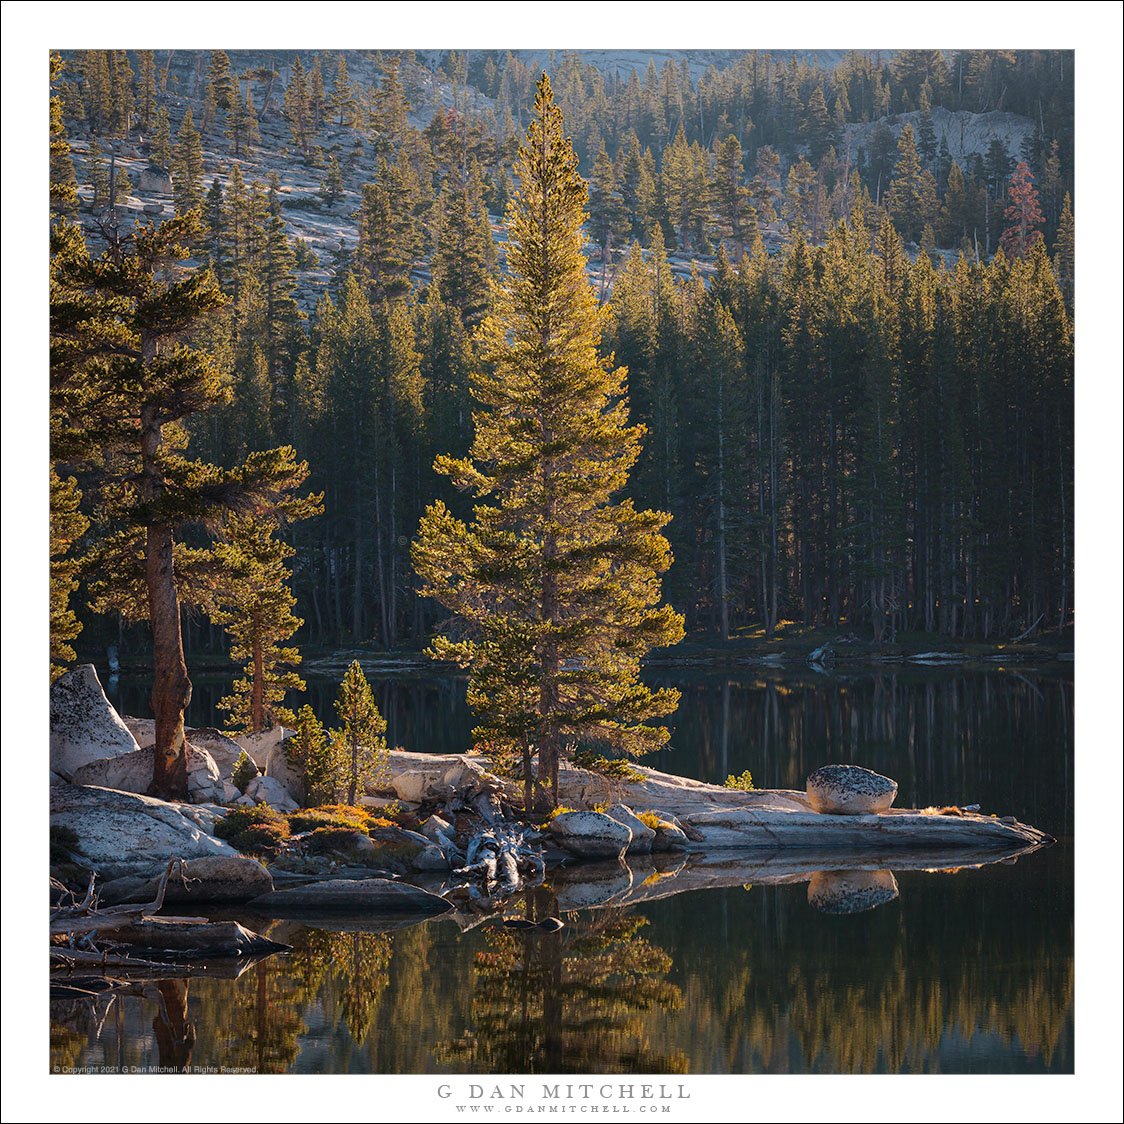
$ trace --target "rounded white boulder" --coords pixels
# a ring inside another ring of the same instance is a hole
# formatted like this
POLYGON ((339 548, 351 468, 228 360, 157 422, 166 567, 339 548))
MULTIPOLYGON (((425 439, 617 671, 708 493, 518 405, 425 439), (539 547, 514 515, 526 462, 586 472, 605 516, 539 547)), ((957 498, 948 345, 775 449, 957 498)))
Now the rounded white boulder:
POLYGON ((890 808, 898 792, 898 786, 896 781, 865 768, 853 765, 827 765, 808 775, 806 786, 807 795, 814 810, 821 813, 849 815, 878 814, 890 808))

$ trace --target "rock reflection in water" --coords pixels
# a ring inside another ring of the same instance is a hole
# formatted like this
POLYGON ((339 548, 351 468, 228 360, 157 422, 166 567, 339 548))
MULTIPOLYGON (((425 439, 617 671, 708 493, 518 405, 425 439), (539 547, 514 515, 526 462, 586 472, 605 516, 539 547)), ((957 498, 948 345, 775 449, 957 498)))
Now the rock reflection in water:
MULTIPOLYGON (((1073 1072, 1073 995, 1071 853, 1055 846, 1008 866, 1006 855, 865 853, 847 858, 831 852, 646 856, 628 864, 573 865, 551 873, 551 885, 506 903, 492 915, 465 910, 391 932, 367 932, 363 919, 252 921, 261 932, 292 947, 226 979, 209 970, 166 994, 156 980, 135 980, 109 992, 52 1001, 51 1063, 63 1066, 234 1066, 266 1073, 414 1073, 1073 1072), (834 918, 809 907, 809 890, 840 894, 839 883, 876 888, 892 868, 901 895, 888 906, 834 918), (559 932, 506 930, 502 917, 564 918, 559 932), (933 878, 928 872, 958 869, 954 877, 933 878)), ((68 995, 82 988, 77 976, 67 979, 68 995)))
POLYGON ((815 872, 808 883, 808 904, 821 913, 839 915, 858 913, 873 909, 897 898, 899 893, 897 882, 891 870, 832 870, 815 872))

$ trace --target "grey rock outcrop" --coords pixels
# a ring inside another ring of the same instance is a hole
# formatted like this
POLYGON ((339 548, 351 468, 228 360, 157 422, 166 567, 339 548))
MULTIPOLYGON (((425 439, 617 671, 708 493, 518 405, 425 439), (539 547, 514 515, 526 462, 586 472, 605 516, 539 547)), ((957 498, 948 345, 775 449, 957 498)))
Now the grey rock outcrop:
POLYGON ((617 803, 606 808, 605 813, 619 823, 626 825, 632 833, 632 838, 627 849, 627 854, 648 853, 652 850, 656 837, 656 831, 645 824, 630 808, 623 804, 617 803))
POLYGON ((632 840, 632 832, 630 828, 605 814, 593 811, 575 811, 561 813, 549 822, 546 829, 556 843, 571 854, 584 858, 604 858, 621 859, 626 852, 632 840))
MULTIPOLYGON (((153 747, 92 762, 76 770, 71 779, 73 784, 97 786, 135 793, 147 793, 152 784, 155 752, 153 747)), ((222 803, 225 797, 224 786, 217 766, 209 754, 189 744, 187 748, 187 771, 188 797, 191 803, 222 803)))
POLYGON ((688 836, 680 827, 668 820, 660 819, 655 834, 655 838, 652 844, 652 851, 657 852, 662 852, 674 849, 686 849, 689 844, 688 836))
POLYGON ((52 684, 50 690, 50 769, 66 780, 70 780, 76 770, 89 763, 138 751, 138 744, 105 695, 93 665, 85 664, 70 670, 52 684))
POLYGON ((431 770, 421 769, 412 769, 394 775, 392 781, 393 788, 398 798, 408 803, 420 803, 428 797, 431 786, 441 783, 445 772, 444 767, 431 770))
POLYGON ((219 769, 221 777, 225 780, 231 779, 236 761, 242 751, 238 743, 215 728, 206 727, 202 728, 191 728, 185 731, 188 743, 210 754, 219 769))
POLYGON ((412 860, 413 868, 419 871, 432 872, 448 871, 450 867, 449 859, 442 847, 435 844, 425 848, 412 860))
POLYGON ((150 874, 173 858, 192 859, 217 856, 236 858, 240 855, 233 847, 209 834, 190 813, 196 811, 189 805, 181 805, 142 795, 105 788, 67 784, 49 788, 50 824, 67 826, 76 833, 81 854, 105 879, 134 874, 150 874))
POLYGON ((143 193, 151 192, 161 194, 173 194, 173 182, 171 174, 166 170, 154 164, 150 164, 141 170, 138 186, 138 190, 143 193))
MULTIPOLYGON (((259 861, 246 857, 212 856, 185 861, 173 870, 166 887, 164 905, 180 905, 204 901, 213 902, 242 903, 274 890, 272 876, 259 861)), ((145 878, 123 878, 107 883, 102 890, 102 900, 108 904, 149 902, 154 899, 163 871, 145 878)))
POLYGON ((298 807, 304 798, 304 777, 290 765, 285 743, 295 732, 279 726, 256 734, 241 735, 233 739, 237 746, 244 749, 257 766, 269 777, 278 782, 284 787, 289 797, 298 807))
POLYGON ((422 827, 420 833, 433 842, 439 844, 447 844, 454 841, 455 835, 452 825, 441 817, 433 814, 422 827))
POLYGON ((504 784, 502 780, 485 769, 479 762, 464 755, 435 757, 432 762, 417 761, 415 756, 415 763, 408 769, 392 769, 391 787, 399 799, 409 804, 418 804, 430 798, 446 799, 455 794, 467 800, 476 794, 502 791, 504 784))
POLYGON ((267 775, 253 778, 247 787, 245 795, 257 804, 266 804, 280 812, 292 812, 298 810, 299 805, 290 795, 284 784, 275 778, 267 775))
POLYGON ((829 814, 856 815, 878 814, 890 808, 898 792, 896 781, 865 768, 853 765, 828 765, 816 770, 807 777, 807 795, 813 809, 817 812, 829 814))
MULTIPOLYGON (((205 751, 211 756, 218 768, 222 779, 231 780, 235 762, 243 749, 238 743, 214 728, 197 728, 185 727, 185 737, 189 745, 205 751)), ((155 745, 155 720, 124 715, 122 719, 142 750, 155 745)))

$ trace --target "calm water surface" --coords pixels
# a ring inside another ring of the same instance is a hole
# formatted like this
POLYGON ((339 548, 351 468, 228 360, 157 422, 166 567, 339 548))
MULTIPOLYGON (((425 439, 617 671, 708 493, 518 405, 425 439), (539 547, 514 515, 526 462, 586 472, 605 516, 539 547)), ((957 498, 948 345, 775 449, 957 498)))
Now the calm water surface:
MULTIPOLYGON (((857 671, 831 678, 803 672, 652 675, 684 691, 671 746, 653 765, 711 781, 750 769, 759 787, 801 787, 807 772, 829 761, 856 761, 899 779, 899 804, 972 803, 1034 823, 1063 841, 1018 861, 949 873, 897 870, 898 897, 866 912, 836 917, 810 907, 807 882, 697 890, 629 906, 565 911, 565 888, 539 889, 514 907, 539 917, 560 911, 568 924, 559 934, 523 936, 487 923, 464 932, 451 920, 434 920, 392 932, 344 932, 240 914, 244 923, 294 947, 230 979, 208 977, 134 984, 130 993, 88 1002, 52 1002, 52 1065, 243 1065, 262 1072, 381 1073, 1006 1073, 1073 1072, 1072 669, 958 670, 857 671)), ((459 681, 400 677, 378 684, 393 744, 449 752, 466 750, 471 723, 459 681)), ((145 714, 142 687, 124 683, 117 701, 128 711, 145 714)), ((334 683, 310 681, 314 703, 328 719, 334 683)), ((212 685, 196 684, 196 706, 203 708, 212 685)), ((196 724, 214 722, 213 712, 192 714, 196 724)))

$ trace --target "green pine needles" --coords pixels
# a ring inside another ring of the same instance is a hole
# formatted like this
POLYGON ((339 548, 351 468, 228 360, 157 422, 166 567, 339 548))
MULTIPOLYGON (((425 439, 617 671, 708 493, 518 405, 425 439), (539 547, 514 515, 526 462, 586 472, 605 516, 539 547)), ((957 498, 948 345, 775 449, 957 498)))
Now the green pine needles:
POLYGON ((354 660, 345 674, 336 698, 336 712, 342 727, 332 732, 331 741, 342 763, 347 786, 347 803, 354 806, 358 794, 369 786, 385 787, 390 778, 388 747, 385 738, 386 722, 376 706, 370 686, 358 662, 354 660))
MULTIPOLYGON (((55 466, 80 466, 90 471, 93 497, 92 544, 83 561, 94 611, 120 611, 126 620, 148 620, 152 634, 154 683, 150 699, 156 725, 153 795, 186 798, 187 782, 183 714, 192 694, 182 645, 181 610, 184 604, 210 608, 229 599, 239 576, 232 558, 190 539, 193 530, 279 525, 319 511, 319 497, 295 497, 309 470, 289 446, 250 453, 242 463, 226 469, 187 456, 188 419, 225 405, 231 395, 218 360, 190 342, 208 316, 227 303, 211 271, 181 265, 203 233, 199 212, 193 211, 157 226, 139 226, 128 236, 112 240, 105 255, 93 257, 78 227, 61 220, 51 230, 51 456, 55 466)), ((56 486, 54 502, 58 546, 76 535, 72 496, 56 486)), ((64 645, 76 629, 66 616, 63 595, 74 574, 56 567, 56 639, 64 645)), ((273 641, 292 635, 275 623, 273 641)), ((56 644, 56 660, 68 654, 56 644)), ((285 652, 276 662, 293 662, 285 652)))
POLYGON ((385 735, 387 724, 374 702, 373 693, 358 661, 353 661, 346 672, 337 694, 335 705, 341 727, 326 732, 309 705, 302 706, 296 717, 296 733, 287 743, 288 762, 304 777, 305 805, 310 807, 334 802, 342 792, 346 795, 346 803, 351 806, 368 788, 385 789, 390 783, 390 757, 385 735))
MULTIPOLYGON (((225 529, 226 540, 215 545, 214 552, 227 578, 218 592, 209 619, 225 628, 231 639, 231 658, 243 666, 244 676, 234 683, 232 694, 222 699, 217 706, 229 715, 229 728, 245 733, 256 733, 275 725, 293 725, 296 719, 283 704, 287 691, 304 691, 305 684, 294 669, 302 660, 297 648, 282 646, 303 623, 292 611, 296 601, 287 584, 291 574, 284 562, 296 552, 291 546, 274 537, 278 525, 272 520, 230 516, 225 529)), ((317 514, 323 509, 316 496, 305 500, 303 514, 317 514)))
POLYGON ((660 532, 671 516, 614 501, 639 455, 644 428, 629 425, 624 370, 599 351, 605 315, 588 280, 582 242, 587 190, 545 74, 538 86, 533 120, 518 158, 520 191, 507 210, 509 275, 493 295, 493 312, 476 333, 483 364, 473 374, 472 392, 478 404, 474 442, 466 459, 438 458, 435 468, 482 501, 468 526, 437 502, 424 515, 412 555, 425 590, 454 613, 464 639, 437 638, 430 653, 471 670, 469 701, 480 720, 475 739, 521 757, 526 802, 556 805, 559 761, 584 747, 603 746, 625 755, 637 755, 666 744, 668 729, 647 724, 674 711, 679 694, 672 690, 651 691, 638 681, 639 661, 653 647, 676 643, 683 635, 683 618, 660 601, 661 578, 672 562, 668 543, 660 532))

